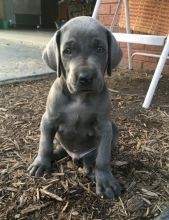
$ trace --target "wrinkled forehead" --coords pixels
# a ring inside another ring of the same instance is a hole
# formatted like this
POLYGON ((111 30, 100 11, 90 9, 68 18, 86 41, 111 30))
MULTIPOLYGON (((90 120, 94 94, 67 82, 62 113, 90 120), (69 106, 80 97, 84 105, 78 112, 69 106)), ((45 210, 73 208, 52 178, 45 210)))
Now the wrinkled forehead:
POLYGON ((67 41, 75 40, 77 42, 82 43, 80 42, 84 43, 88 41, 92 41, 92 39, 97 39, 104 44, 106 44, 107 40, 106 29, 97 23, 91 23, 87 22, 83 23, 78 23, 74 22, 76 23, 71 23, 62 28, 61 33, 61 41, 64 45, 67 41))

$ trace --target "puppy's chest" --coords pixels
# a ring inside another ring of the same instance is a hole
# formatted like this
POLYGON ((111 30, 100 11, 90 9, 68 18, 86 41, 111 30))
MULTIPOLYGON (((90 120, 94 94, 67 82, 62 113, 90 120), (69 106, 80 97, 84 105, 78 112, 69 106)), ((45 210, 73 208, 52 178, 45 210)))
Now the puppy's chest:
POLYGON ((76 103, 76 102, 69 105, 68 104, 62 112, 61 111, 62 117, 58 127, 57 136, 61 143, 64 148, 70 152, 77 154, 83 154, 88 151, 96 147, 98 136, 97 114, 90 108, 91 107, 82 103, 76 103))
POLYGON ((96 135, 97 120, 97 116, 95 112, 91 111, 91 109, 89 108, 87 108, 87 106, 82 104, 81 106, 76 104, 68 106, 67 106, 61 114, 62 114, 62 117, 59 124, 58 131, 59 134, 66 139, 72 139, 72 138, 77 140, 80 139, 80 140, 83 139, 84 140, 94 136, 95 135, 96 135))

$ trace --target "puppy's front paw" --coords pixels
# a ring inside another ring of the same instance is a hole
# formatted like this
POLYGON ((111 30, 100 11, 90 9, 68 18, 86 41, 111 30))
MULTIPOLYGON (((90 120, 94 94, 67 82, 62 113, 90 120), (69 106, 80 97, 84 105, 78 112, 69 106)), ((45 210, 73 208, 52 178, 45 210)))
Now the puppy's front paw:
POLYGON ((96 194, 102 197, 108 198, 110 199, 114 199, 115 197, 119 197, 121 194, 123 189, 122 188, 116 179, 112 174, 111 171, 103 171, 97 170, 96 173, 96 194))
POLYGON ((45 171, 49 172, 51 169, 51 163, 50 159, 42 157, 37 156, 32 164, 28 167, 28 171, 31 176, 35 176, 38 177, 43 176, 43 175, 45 171))

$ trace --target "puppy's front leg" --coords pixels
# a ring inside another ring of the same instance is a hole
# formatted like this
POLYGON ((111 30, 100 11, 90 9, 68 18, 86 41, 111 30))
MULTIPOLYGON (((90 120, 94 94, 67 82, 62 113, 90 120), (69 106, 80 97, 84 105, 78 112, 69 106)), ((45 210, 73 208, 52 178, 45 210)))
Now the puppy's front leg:
POLYGON ((101 138, 100 143, 98 149, 96 160, 96 166, 95 170, 96 180, 96 193, 101 196, 103 196, 107 198, 113 198, 116 196, 120 196, 122 189, 120 185, 116 179, 112 174, 111 169, 111 146, 113 135, 112 128, 112 124, 111 122, 107 120, 108 121, 101 122, 100 126, 101 132, 101 138))
POLYGON ((55 119, 53 119, 51 120, 47 115, 47 113, 45 113, 42 118, 41 123, 40 129, 41 131, 39 147, 38 154, 33 163, 29 166, 28 170, 31 176, 41 176, 43 175, 45 171, 50 171, 51 169, 51 165, 53 153, 53 141, 55 134, 55 119))

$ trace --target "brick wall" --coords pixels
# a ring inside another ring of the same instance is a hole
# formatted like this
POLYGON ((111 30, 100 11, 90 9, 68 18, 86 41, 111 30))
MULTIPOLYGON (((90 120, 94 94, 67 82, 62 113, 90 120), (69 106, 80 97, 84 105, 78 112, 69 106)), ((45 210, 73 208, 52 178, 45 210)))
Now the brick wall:
MULTIPOLYGON (((108 27, 111 25, 112 19, 116 9, 118 2, 118 0, 102 0, 102 2, 99 11, 99 19, 104 25, 108 27)), ((138 56, 138 55, 134 57, 133 62, 133 69, 139 70, 150 71, 154 71, 158 61, 158 58, 148 57, 142 56, 138 56)), ((132 44, 132 52, 146 52, 159 54, 160 53, 162 48, 157 46, 151 46, 139 44, 132 44)), ((125 67, 127 67, 128 63, 127 58, 127 54, 126 43, 120 43, 120 47, 122 48, 123 52, 123 58, 120 64, 120 66, 125 67)), ((164 72, 169 72, 169 60, 165 63, 164 72)), ((123 32, 126 30, 119 29, 116 25, 115 27, 115 31, 119 32, 123 32)), ((118 18, 119 14, 117 17, 117 21, 118 19, 118 18)))

